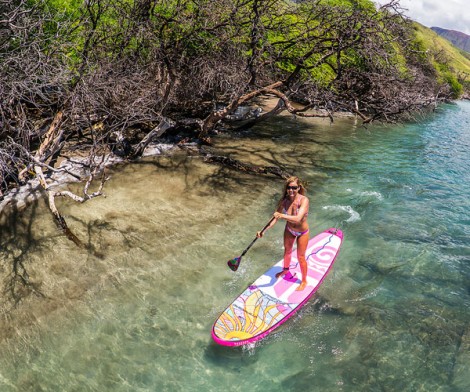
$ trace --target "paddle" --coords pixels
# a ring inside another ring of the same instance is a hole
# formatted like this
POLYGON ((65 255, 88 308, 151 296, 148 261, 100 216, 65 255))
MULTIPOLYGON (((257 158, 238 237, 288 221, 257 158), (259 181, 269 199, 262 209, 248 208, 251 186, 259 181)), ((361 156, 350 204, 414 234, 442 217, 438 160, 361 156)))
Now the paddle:
MULTIPOLYGON (((243 252, 239 257, 232 259, 227 262, 227 264, 232 271, 237 271, 241 261, 241 259, 247 252, 252 246, 256 241, 259 237, 255 237, 253 241, 250 244, 243 252)), ((273 216, 271 219, 265 226, 261 231, 260 233, 263 234, 264 232, 275 218, 273 216)))

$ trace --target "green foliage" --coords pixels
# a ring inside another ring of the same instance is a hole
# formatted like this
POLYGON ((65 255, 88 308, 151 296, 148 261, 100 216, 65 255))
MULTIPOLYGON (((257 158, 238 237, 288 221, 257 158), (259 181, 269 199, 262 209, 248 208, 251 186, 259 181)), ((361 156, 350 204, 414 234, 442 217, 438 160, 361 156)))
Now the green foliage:
MULTIPOLYGON (((335 23, 340 23, 340 16, 353 13, 358 10, 366 13, 375 11, 375 5, 370 0, 322 0, 317 3, 317 17, 311 18, 312 10, 311 3, 302 3, 281 15, 276 23, 283 28, 270 30, 267 36, 269 45, 276 47, 282 42, 293 43, 287 45, 282 54, 282 60, 275 62, 280 70, 289 73, 294 72, 300 63, 298 59, 302 59, 302 69, 299 75, 312 80, 318 85, 324 87, 328 85, 335 79, 338 68, 342 66, 360 66, 364 63, 359 54, 353 50, 343 50, 341 56, 333 56, 333 52, 326 55, 341 38, 341 25, 335 26, 335 23), (322 12, 318 10, 324 10, 332 15, 329 20, 322 20, 322 12), (316 53, 309 55, 313 48, 316 53), (335 61, 339 63, 333 65, 335 61)), ((357 24, 356 33, 361 28, 361 24, 357 24)), ((353 35, 345 39, 354 40, 353 35)))
POLYGON ((371 12, 375 11, 375 6, 373 1, 367 0, 322 0, 321 3, 331 6, 347 8, 351 8, 360 9, 364 11, 371 11, 371 12))
MULTIPOLYGON (((321 22, 311 16, 310 9, 313 3, 305 2, 295 3, 288 1, 271 2, 272 10, 266 9, 260 20, 263 33, 254 47, 251 42, 252 12, 253 3, 247 1, 237 12, 235 19, 230 21, 232 9, 226 2, 215 3, 209 0, 193 1, 161 0, 152 3, 152 11, 146 20, 137 20, 139 2, 132 0, 124 0, 113 2, 91 0, 86 7, 83 0, 31 0, 54 14, 54 18, 46 24, 45 28, 50 37, 60 40, 59 27, 67 21, 73 21, 69 29, 66 54, 71 69, 76 69, 93 54, 113 58, 118 51, 120 57, 139 53, 138 58, 143 60, 159 47, 178 50, 180 55, 190 58, 223 51, 227 46, 238 47, 239 53, 244 54, 247 61, 251 58, 258 55, 260 61, 273 62, 280 72, 288 74, 295 71, 302 58, 302 69, 298 75, 312 79, 320 85, 324 86, 333 81, 340 66, 368 69, 363 55, 353 48, 346 49, 336 60, 322 58, 337 41, 344 38, 352 40, 363 26, 358 23, 348 37, 340 37, 342 28, 338 23, 341 16, 359 11, 365 16, 375 12, 374 2, 367 0, 321 0, 316 4, 335 11, 339 18, 321 22), (212 32, 210 27, 225 20, 229 21, 224 34, 212 32), (308 54, 317 41, 319 43, 318 52, 312 55, 308 54), (147 28, 154 31, 152 38, 143 31, 147 28), (115 8, 119 2, 119 9, 115 8)), ((406 73, 405 61, 397 49, 390 54, 399 65, 402 75, 406 73)), ((376 63, 383 62, 382 67, 387 65, 383 59, 377 58, 376 63)))
MULTIPOLYGON (((220 96, 227 97, 259 87, 282 82, 283 93, 319 96, 318 91, 305 93, 308 89, 332 92, 342 96, 346 107, 352 103, 378 100, 383 85, 411 84, 417 80, 416 74, 425 70, 430 81, 438 75, 440 82, 448 85, 454 96, 459 96, 463 90, 462 75, 470 75, 470 60, 449 46, 445 46, 435 33, 415 24, 416 36, 412 46, 408 46, 408 24, 391 12, 378 12, 372 0, 322 0, 312 1, 268 0, 234 2, 227 0, 29 0, 30 4, 43 13, 41 37, 37 42, 47 57, 66 67, 65 75, 70 76, 70 85, 75 86, 82 80, 100 74, 105 79, 117 71, 130 78, 135 69, 155 70, 158 87, 151 93, 176 102, 183 96, 191 79, 201 78, 200 85, 192 88, 207 102, 220 96), (163 86, 179 89, 177 93, 162 90, 163 86)), ((421 85, 416 90, 427 89, 421 85)))
POLYGON ((444 79, 450 87, 451 89, 452 94, 452 98, 457 99, 461 96, 463 92, 463 88, 462 84, 458 81, 456 76, 450 72, 444 72, 443 75, 444 79))
POLYGON ((77 12, 80 7, 83 3, 83 0, 45 0, 46 4, 53 9, 58 13, 73 14, 77 12))

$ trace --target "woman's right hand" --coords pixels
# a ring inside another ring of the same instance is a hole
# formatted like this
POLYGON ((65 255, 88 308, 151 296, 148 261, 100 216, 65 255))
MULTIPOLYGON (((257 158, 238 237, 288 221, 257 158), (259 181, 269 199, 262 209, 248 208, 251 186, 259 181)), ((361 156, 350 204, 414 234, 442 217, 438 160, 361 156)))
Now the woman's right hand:
POLYGON ((258 231, 256 234, 257 239, 258 238, 261 238, 262 237, 264 233, 262 231, 258 231))

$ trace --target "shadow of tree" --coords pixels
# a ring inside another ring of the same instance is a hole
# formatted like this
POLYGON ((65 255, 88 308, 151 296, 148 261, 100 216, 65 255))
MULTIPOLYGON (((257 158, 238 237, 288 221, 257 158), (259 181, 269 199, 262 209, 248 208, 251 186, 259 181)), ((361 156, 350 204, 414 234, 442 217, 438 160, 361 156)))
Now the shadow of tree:
POLYGON ((29 254, 36 249, 41 246, 40 239, 35 236, 32 229, 37 219, 37 213, 41 203, 45 203, 44 199, 32 197, 35 190, 30 190, 26 196, 22 195, 17 197, 13 196, 6 207, 0 213, 0 241, 2 268, 5 273, 3 292, 5 302, 10 302, 14 308, 24 298, 32 294, 42 297, 45 297, 40 288, 40 284, 33 282, 30 278, 27 267, 29 254), (35 200, 25 205, 23 201, 23 197, 35 200))
MULTIPOLYGON (((39 191, 29 186, 26 190, 10 197, 0 212, 0 275, 3 281, 2 288, 3 297, 2 310, 7 312, 17 307, 21 301, 32 295, 42 298, 49 298, 42 289, 43 282, 35 280, 29 272, 34 261, 32 255, 42 251, 48 251, 46 243, 65 236, 70 240, 68 236, 57 223, 49 209, 44 191, 39 191), (45 219, 50 219, 50 225, 57 229, 41 229, 45 219)), ((93 245, 92 230, 88 229, 88 238, 72 242, 79 247, 86 250, 89 256, 104 258, 102 254, 97 251, 93 245)), ((95 223, 88 222, 89 227, 95 223)))

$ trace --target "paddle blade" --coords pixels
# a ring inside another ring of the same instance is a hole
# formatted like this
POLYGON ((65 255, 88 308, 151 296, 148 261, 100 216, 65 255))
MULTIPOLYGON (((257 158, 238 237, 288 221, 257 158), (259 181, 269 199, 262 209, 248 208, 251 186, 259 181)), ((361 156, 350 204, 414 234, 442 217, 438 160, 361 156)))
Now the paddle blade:
POLYGON ((233 271, 237 271, 238 268, 240 264, 241 258, 242 257, 239 257, 232 259, 227 262, 228 267, 233 271))

